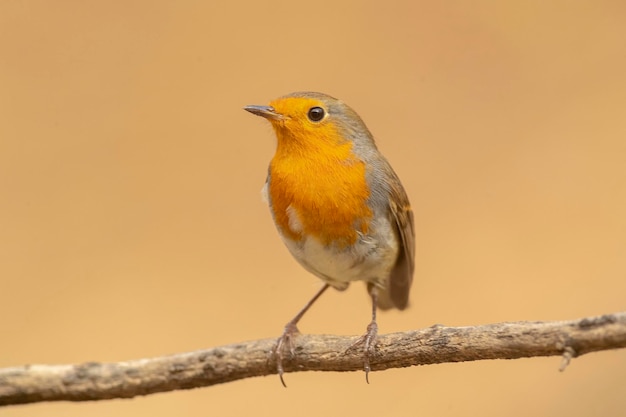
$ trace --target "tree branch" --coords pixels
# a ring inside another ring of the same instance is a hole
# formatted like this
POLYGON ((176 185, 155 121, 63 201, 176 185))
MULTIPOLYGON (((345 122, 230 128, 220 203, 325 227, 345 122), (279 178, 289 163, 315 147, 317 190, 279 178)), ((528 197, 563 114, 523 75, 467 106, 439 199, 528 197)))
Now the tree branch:
MULTIPOLYGON (((276 339, 263 339, 181 354, 115 363, 89 363, 70 365, 31 365, 0 369, 0 405, 22 404, 45 401, 83 401, 133 397, 161 392, 209 386, 245 378, 275 374, 276 366, 269 356, 276 339)), ((511 322, 469 327, 446 327, 438 325, 425 329, 378 336, 377 353, 371 360, 372 371, 377 370, 449 362, 458 362, 491 359, 511 359, 540 356, 562 356, 562 371, 572 358, 591 352, 626 347, 626 312, 570 321, 542 322, 511 322)), ((314 371, 356 371, 364 368, 361 349, 350 347, 358 338, 323 335, 301 335, 296 338, 295 355, 284 363, 285 372, 314 371)))

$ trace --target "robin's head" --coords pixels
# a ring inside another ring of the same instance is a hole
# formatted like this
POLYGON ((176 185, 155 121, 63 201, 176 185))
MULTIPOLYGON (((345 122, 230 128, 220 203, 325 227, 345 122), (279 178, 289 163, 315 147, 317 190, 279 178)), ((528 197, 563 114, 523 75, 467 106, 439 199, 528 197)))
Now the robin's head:
POLYGON ((269 106, 246 106, 245 110, 265 118, 271 122, 277 135, 279 149, 283 146, 299 149, 315 148, 326 145, 335 146, 350 143, 354 146, 356 153, 360 147, 376 148, 371 134, 358 114, 343 102, 328 95, 314 92, 297 92, 279 98, 271 102, 269 106))

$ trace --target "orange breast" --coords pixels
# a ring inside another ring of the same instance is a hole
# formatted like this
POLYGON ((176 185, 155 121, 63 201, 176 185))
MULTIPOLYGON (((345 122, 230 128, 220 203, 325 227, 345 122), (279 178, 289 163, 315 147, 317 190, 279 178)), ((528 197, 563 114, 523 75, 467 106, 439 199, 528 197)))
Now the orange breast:
POLYGON ((351 153, 352 144, 348 141, 340 142, 320 140, 312 145, 306 145, 282 136, 277 129, 278 143, 277 151, 270 165, 270 182, 268 191, 271 198, 275 221, 283 233, 289 238, 300 240, 304 235, 315 237, 324 244, 334 244, 341 248, 356 242, 359 232, 366 233, 372 213, 366 203, 370 193, 365 177, 365 165, 351 153), (288 209, 298 217, 299 228, 291 228, 288 209))

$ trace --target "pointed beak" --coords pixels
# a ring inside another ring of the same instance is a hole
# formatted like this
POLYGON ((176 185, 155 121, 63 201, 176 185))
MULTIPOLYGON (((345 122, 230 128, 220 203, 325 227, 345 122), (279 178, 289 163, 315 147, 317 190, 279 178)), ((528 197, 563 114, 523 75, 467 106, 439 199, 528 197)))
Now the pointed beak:
POLYGON ((274 108, 270 106, 249 105, 244 107, 244 111, 245 110, 251 113, 265 118, 271 121, 274 120, 282 120, 285 118, 281 114, 276 112, 274 108))

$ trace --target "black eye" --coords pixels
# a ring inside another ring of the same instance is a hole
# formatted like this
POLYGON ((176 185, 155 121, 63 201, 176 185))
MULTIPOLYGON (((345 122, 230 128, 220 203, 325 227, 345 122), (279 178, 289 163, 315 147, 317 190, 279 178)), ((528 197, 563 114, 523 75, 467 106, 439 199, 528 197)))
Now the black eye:
POLYGON ((317 122, 323 119, 325 115, 325 112, 323 108, 319 107, 312 107, 308 112, 308 117, 311 121, 316 122, 317 122))

